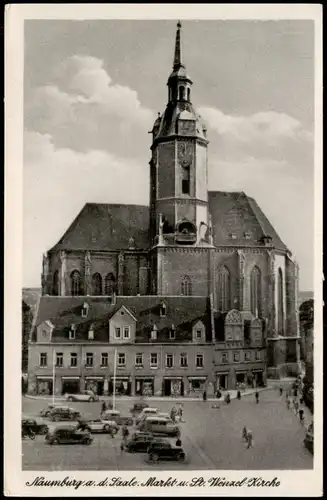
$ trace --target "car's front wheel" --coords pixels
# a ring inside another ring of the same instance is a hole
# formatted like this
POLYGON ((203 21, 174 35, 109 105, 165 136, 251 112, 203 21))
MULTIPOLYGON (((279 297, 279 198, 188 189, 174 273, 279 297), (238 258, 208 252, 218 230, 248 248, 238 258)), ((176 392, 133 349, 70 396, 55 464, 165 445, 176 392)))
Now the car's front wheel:
POLYGON ((60 441, 56 438, 54 439, 51 441, 50 440, 50 444, 54 445, 59 444, 60 444, 60 441))
POLYGON ((184 462, 183 461, 185 460, 185 455, 182 453, 177 456, 178 461, 184 462))
POLYGON ((155 454, 151 454, 150 456, 150 460, 154 462, 157 462, 159 459, 159 455, 154 453, 155 454))
POLYGON ((74 398, 73 400, 73 397, 69 396, 71 397, 68 397, 68 401, 73 402, 74 398))
POLYGON ((84 442, 86 445, 90 445, 91 443, 91 439, 90 438, 86 438, 84 442))
POLYGON ((44 435, 48 433, 48 427, 46 426, 44 426, 40 428, 40 434, 43 434, 44 435))
POLYGON ((94 402, 94 398, 92 397, 90 397, 89 400, 90 403, 94 402))

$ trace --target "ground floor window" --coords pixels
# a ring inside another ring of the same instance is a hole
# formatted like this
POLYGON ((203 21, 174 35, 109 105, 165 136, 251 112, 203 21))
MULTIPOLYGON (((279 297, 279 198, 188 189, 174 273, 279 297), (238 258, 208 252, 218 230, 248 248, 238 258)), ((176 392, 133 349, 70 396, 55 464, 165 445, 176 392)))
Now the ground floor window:
POLYGON ((228 374, 217 374, 216 381, 216 385, 217 389, 221 389, 226 390, 228 389, 228 374))
MULTIPOLYGON (((122 379, 116 378, 115 387, 115 393, 118 395, 130 395, 131 393, 131 382, 127 379, 122 379)), ((113 378, 112 378, 109 383, 109 394, 112 395, 114 391, 114 383, 113 378)))
POLYGON ((163 384, 163 395, 166 396, 183 396, 184 394, 184 385, 183 380, 179 379, 164 379, 163 384))
POLYGON ((63 379, 62 382, 62 394, 76 394, 80 392, 80 381, 79 379, 73 380, 67 380, 63 379))
POLYGON ((88 390, 93 392, 94 394, 99 395, 99 396, 104 394, 104 380, 86 380, 85 383, 85 390, 88 390))
POLYGON ((200 392, 204 391, 205 385, 205 380, 203 379, 189 379, 189 390, 191 393, 194 392, 200 392))
POLYGON ((136 379, 135 382, 135 395, 150 396, 154 395, 154 380, 151 378, 147 379, 136 379))
POLYGON ((37 379, 37 394, 42 395, 52 395, 53 389, 53 380, 51 379, 37 379))

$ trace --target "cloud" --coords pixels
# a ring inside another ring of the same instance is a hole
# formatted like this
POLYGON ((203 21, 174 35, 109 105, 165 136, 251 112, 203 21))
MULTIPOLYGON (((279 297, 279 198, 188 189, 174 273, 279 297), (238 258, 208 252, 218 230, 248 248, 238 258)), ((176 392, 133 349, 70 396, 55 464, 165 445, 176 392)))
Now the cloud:
POLYGON ((311 140, 311 134, 307 131, 303 129, 301 123, 296 119, 284 113, 279 113, 271 111, 255 113, 249 116, 227 115, 217 108, 203 107, 198 110, 207 123, 211 130, 215 132, 224 138, 230 139, 242 143, 254 143, 258 141, 262 141, 267 145, 274 145, 282 140, 286 140, 305 141, 311 140))
POLYGON ((26 128, 43 133, 50 133, 55 144, 60 147, 70 147, 76 150, 101 149, 134 156, 136 152, 140 152, 140 144, 144 152, 148 151, 148 133, 155 118, 154 112, 141 104, 136 91, 128 87, 113 82, 110 76, 103 67, 103 61, 89 56, 73 56, 63 62, 55 72, 52 84, 37 88, 26 98, 25 117, 26 128), (136 149, 126 148, 126 143, 130 143, 132 137, 136 149))

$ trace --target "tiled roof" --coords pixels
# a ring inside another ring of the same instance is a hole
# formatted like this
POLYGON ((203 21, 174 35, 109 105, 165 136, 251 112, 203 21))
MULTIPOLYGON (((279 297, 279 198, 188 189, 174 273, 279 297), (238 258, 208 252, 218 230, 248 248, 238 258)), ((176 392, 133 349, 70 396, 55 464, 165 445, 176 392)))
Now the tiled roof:
POLYGON ((52 250, 90 250, 99 251, 128 249, 130 246, 130 238, 134 239, 134 247, 138 249, 145 249, 149 248, 149 239, 148 235, 149 221, 149 207, 140 205, 109 204, 87 203, 62 237, 52 250))
POLYGON ((266 236, 271 237, 273 246, 280 250, 286 251, 287 248, 280 238, 275 230, 254 199, 248 196, 243 192, 231 192, 209 191, 209 210, 212 217, 214 246, 223 246, 227 245, 231 246, 238 245, 247 247, 264 245, 262 238, 266 236))
POLYGON ((128 308, 137 320, 137 341, 147 341, 154 323, 158 329, 158 341, 168 340, 169 332, 173 324, 176 328, 176 336, 183 340, 192 339, 192 327, 198 319, 202 320, 209 332, 209 316, 207 312, 207 299, 203 297, 169 297, 147 296, 131 296, 127 297, 117 296, 115 305, 111 304, 111 299, 107 297, 66 297, 42 296, 40 301, 34 324, 34 330, 32 338, 36 339, 36 327, 49 319, 54 325, 53 338, 61 341, 64 336, 68 341, 68 332, 71 325, 76 325, 76 342, 85 341, 89 329, 92 324, 96 333, 95 341, 108 341, 108 320, 123 305, 128 308), (84 303, 88 304, 88 313, 86 318, 82 318, 81 313, 84 303), (160 306, 164 302, 166 306, 166 317, 160 317, 160 306))

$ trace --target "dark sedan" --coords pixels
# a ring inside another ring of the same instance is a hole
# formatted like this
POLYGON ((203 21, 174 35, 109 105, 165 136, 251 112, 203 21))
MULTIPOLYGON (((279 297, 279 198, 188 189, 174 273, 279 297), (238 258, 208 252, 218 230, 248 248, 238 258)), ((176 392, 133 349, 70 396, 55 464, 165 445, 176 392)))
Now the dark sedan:
POLYGON ((151 443, 148 449, 149 459, 151 461, 156 462, 160 460, 164 460, 185 461, 185 453, 181 447, 172 444, 166 441, 160 442, 155 441, 151 443))
POLYGON ((22 427, 23 427, 30 430, 34 432, 34 434, 47 434, 48 430, 48 426, 42 422, 41 423, 34 419, 33 418, 23 417, 22 420, 22 427))
POLYGON ((53 445, 58 444, 82 444, 89 445, 92 443, 93 439, 92 435, 87 431, 79 430, 75 428, 69 427, 62 427, 55 429, 48 433, 45 438, 46 443, 53 445))
POLYGON ((126 443, 124 447, 125 450, 131 453, 140 452, 147 452, 151 444, 160 442, 164 442, 165 440, 160 438, 154 437, 152 434, 144 432, 140 432, 132 435, 130 439, 126 443))

